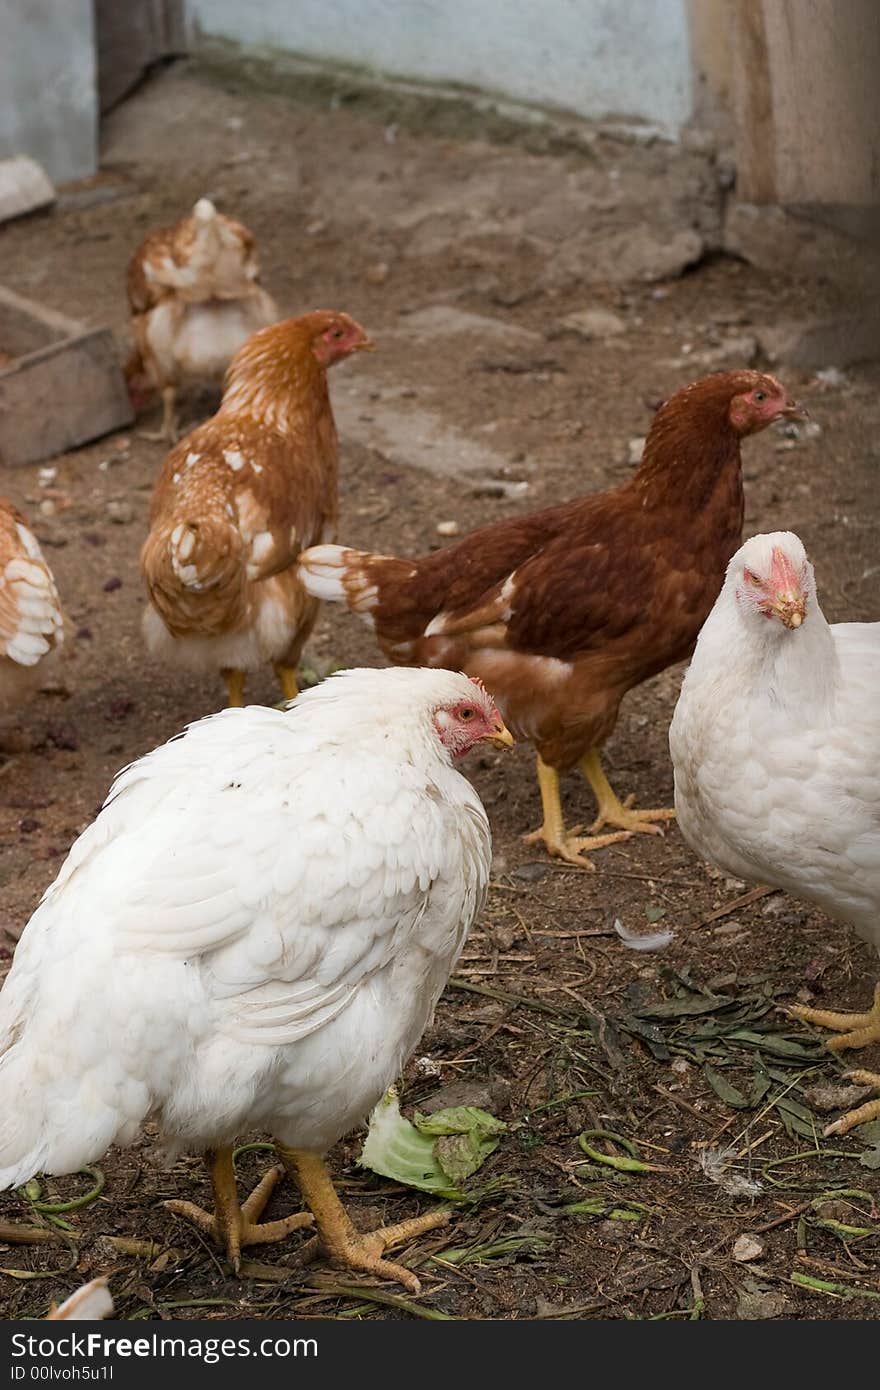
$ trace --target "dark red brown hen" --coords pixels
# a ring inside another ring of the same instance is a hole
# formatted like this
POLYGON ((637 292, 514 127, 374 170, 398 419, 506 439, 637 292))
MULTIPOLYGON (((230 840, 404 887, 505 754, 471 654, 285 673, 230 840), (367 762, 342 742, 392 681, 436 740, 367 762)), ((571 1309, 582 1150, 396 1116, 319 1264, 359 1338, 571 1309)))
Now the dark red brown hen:
POLYGON ((583 853, 638 831, 652 831, 671 811, 634 810, 617 799, 602 770, 597 752, 615 727, 621 700, 628 690, 688 655, 720 589, 727 563, 741 542, 743 511, 740 441, 776 420, 805 413, 775 378, 749 369, 706 377, 677 392, 656 412, 637 473, 623 486, 477 530, 457 544, 413 562, 324 544, 304 551, 299 562, 304 586, 316 597, 343 602, 373 625, 382 650, 393 663, 458 668, 486 682, 514 735, 536 744, 544 823, 536 835, 555 856, 589 867, 583 853), (613 825, 617 834, 579 838, 565 831, 559 796, 559 776, 578 764, 597 797, 598 814, 591 830, 613 825))

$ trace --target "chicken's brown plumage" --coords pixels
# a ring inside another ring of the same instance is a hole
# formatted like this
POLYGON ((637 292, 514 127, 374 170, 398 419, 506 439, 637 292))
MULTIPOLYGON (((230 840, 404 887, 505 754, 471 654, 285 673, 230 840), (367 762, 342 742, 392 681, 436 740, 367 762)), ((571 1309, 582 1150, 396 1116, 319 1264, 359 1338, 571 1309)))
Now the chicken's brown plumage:
POLYGON ((582 852, 616 837, 577 841, 563 832, 557 776, 579 763, 595 790, 600 808, 594 830, 607 823, 626 831, 652 829, 652 821, 670 813, 635 812, 618 802, 602 772, 596 751, 612 733, 625 692, 689 654, 719 591, 727 562, 740 543, 743 517, 740 438, 800 409, 774 378, 749 370, 706 377, 673 395, 656 413, 637 474, 623 486, 480 529, 453 546, 415 561, 366 554, 334 546, 319 546, 301 556, 304 583, 316 597, 340 600, 372 622, 382 651, 394 663, 458 668, 485 681, 514 733, 536 745, 545 817, 540 835, 553 853, 583 864, 582 852))
POLYGON ((127 270, 127 287, 135 347, 124 368, 136 409, 144 403, 149 385, 162 393, 164 415, 161 436, 173 444, 177 437, 175 410, 176 394, 182 385, 220 382, 233 354, 253 332, 279 318, 276 304, 259 283, 259 262, 254 237, 243 224, 218 212, 210 200, 202 198, 190 214, 175 225, 151 232, 132 257, 127 270))
POLYGON ((140 557, 150 600, 144 619, 145 641, 154 655, 191 668, 224 671, 232 702, 241 703, 245 672, 266 661, 276 665, 286 697, 296 694, 294 670, 317 613, 317 602, 304 589, 294 563, 301 548, 333 535, 337 516, 337 440, 326 380, 329 365, 370 344, 362 328, 346 314, 318 310, 261 330, 237 353, 228 371, 222 404, 217 414, 182 440, 168 455, 153 492, 150 532, 140 557))

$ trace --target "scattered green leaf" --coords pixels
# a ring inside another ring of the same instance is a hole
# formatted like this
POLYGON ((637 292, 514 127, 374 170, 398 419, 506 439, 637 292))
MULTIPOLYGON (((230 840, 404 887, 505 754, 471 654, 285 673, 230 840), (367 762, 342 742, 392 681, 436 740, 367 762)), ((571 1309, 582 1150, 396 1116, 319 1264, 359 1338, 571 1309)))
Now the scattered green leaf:
POLYGON ((454 1201, 466 1201, 469 1195, 458 1186, 476 1172, 498 1145, 507 1125, 487 1112, 474 1107, 454 1107, 429 1116, 417 1115, 414 1124, 401 1115, 396 1088, 391 1087, 375 1109, 370 1119, 368 1134, 358 1161, 360 1165, 391 1179, 454 1201))
POLYGON ((703 1069, 705 1077, 714 1091, 721 1099, 735 1108, 748 1108, 752 1102, 747 1098, 720 1073, 707 1064, 703 1069))

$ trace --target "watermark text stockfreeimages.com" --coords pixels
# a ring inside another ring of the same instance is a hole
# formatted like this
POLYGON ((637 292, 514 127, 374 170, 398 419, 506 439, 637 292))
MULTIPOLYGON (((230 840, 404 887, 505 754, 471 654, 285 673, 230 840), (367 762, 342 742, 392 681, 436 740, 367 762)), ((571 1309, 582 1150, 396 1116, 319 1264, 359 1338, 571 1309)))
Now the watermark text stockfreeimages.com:
POLYGON ((261 1358, 318 1357, 318 1344, 315 1338, 251 1337, 212 1337, 201 1339, 169 1336, 156 1333, 139 1337, 119 1336, 98 1330, 50 1338, 26 1333, 13 1333, 11 1340, 11 1379, 106 1379, 109 1366, 73 1366, 60 1368, 42 1363, 41 1359, 172 1358, 199 1360, 208 1365, 235 1358, 261 1358))

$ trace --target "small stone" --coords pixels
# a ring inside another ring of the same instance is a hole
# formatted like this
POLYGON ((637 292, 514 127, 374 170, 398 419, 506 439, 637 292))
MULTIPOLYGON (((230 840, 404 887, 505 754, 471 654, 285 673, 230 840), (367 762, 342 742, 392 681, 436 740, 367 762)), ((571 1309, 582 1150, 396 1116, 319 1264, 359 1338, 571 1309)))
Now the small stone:
POLYGON ((117 576, 115 576, 104 583, 102 587, 104 592, 110 593, 122 588, 122 580, 117 576))
POLYGON ((634 437, 629 440, 627 446, 627 460, 630 466, 638 466, 643 456, 644 449, 646 442, 646 437, 642 436, 640 437, 634 437))
POLYGON ((526 882, 534 882, 539 881, 551 874, 553 870, 549 864, 538 862, 528 862, 511 871, 510 877, 526 882))
POLYGON ((106 511, 109 517, 114 523, 122 525, 131 523, 134 518, 134 510, 130 502, 123 500, 112 500, 107 503, 106 511))
POLYGON ((317 218, 310 222, 306 227, 306 235, 313 237, 321 234, 327 227, 327 223, 323 219, 317 218))
POLYGON ((460 528, 457 521, 451 519, 439 522, 436 526, 436 534, 446 537, 452 537, 457 536, 460 532, 460 528))
POLYGON ((364 278, 369 284, 379 285, 383 284, 388 278, 390 267, 386 262, 378 262, 369 266, 364 273, 364 278))
POLYGON ((733 918, 721 923, 713 929, 713 934, 719 936, 733 936, 746 931, 741 921, 733 918))
POLYGON ((784 1294, 758 1286, 752 1282, 747 1281, 747 1287, 740 1291, 738 1295, 736 1317, 741 1320, 758 1320, 779 1318, 784 1316, 790 1304, 784 1294))
POLYGON ((853 1108, 869 1097, 877 1089, 871 1086, 825 1084, 804 1089, 803 1095, 811 1107, 824 1113, 839 1109, 844 1110, 853 1108))
POLYGON ((57 513, 57 505, 55 501, 47 498, 42 500, 39 505, 39 510, 42 516, 47 517, 54 517, 57 513))
POLYGON ((763 1242, 755 1236, 748 1234, 742 1234, 734 1242, 731 1253, 734 1260, 738 1262, 752 1262, 763 1257, 765 1247, 763 1242))
POLYGON ((625 321, 612 311, 601 309, 585 309, 569 314, 561 320, 561 326, 588 340, 601 339, 625 333, 627 328, 625 321))

